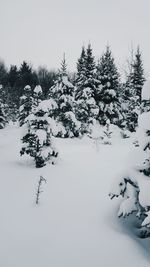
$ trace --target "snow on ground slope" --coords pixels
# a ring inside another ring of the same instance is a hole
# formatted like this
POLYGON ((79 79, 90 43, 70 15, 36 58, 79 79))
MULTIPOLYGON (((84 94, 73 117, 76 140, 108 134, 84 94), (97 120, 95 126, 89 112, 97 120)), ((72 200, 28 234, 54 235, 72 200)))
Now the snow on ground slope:
POLYGON ((85 138, 81 140, 73 139, 56 139, 57 145, 60 151, 60 159, 56 166, 49 165, 41 169, 35 169, 32 159, 19 156, 20 142, 19 143, 20 130, 15 127, 9 127, 0 131, 0 239, 0 267, 100 267, 98 266, 108 267, 112 266, 119 267, 130 267, 134 266, 141 267, 145 267, 149 266, 148 250, 147 252, 145 243, 139 240, 135 237, 129 235, 117 217, 117 200, 111 201, 108 196, 111 183, 115 176, 121 171, 130 152, 131 148, 128 140, 123 140, 111 146, 107 145, 101 145, 98 147, 91 139, 85 138), (35 205, 35 196, 37 185, 40 175, 47 179, 47 183, 43 185, 43 193, 41 194, 39 207, 35 205))

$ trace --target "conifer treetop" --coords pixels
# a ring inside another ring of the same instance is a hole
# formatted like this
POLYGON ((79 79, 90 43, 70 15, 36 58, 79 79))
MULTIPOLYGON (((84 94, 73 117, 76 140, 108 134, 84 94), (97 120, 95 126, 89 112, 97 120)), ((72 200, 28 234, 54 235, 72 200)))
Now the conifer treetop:
POLYGON ((60 71, 62 76, 66 76, 67 74, 67 66, 65 54, 64 52, 62 63, 61 61, 61 67, 60 71))

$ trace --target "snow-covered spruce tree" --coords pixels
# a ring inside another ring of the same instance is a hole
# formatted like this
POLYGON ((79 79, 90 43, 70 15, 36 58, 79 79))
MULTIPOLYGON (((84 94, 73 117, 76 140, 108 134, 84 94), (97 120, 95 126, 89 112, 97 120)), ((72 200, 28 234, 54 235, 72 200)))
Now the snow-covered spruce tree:
POLYGON ((132 88, 133 88, 138 99, 139 105, 141 104, 141 100, 142 90, 145 80, 144 70, 143 65, 142 57, 139 46, 138 45, 137 50, 135 56, 135 58, 133 62, 133 65, 132 70, 133 70, 131 74, 131 82, 132 88))
POLYGON ((38 168, 44 167, 49 160, 53 165, 55 163, 55 159, 58 155, 58 151, 56 149, 53 144, 52 135, 53 119, 52 119, 48 116, 49 114, 49 109, 47 105, 45 105, 45 101, 41 101, 36 108, 35 106, 32 113, 25 119, 24 130, 24 134, 22 140, 23 144, 22 148, 20 152, 21 155, 26 154, 27 154, 34 158, 35 162, 35 166, 38 168))
MULTIPOLYGON (((139 114, 137 135, 138 137, 139 146, 138 151, 136 147, 135 161, 132 168, 130 168, 124 176, 120 177, 120 179, 116 181, 110 194, 111 198, 122 196, 122 201, 119 208, 118 215, 120 217, 125 217, 133 213, 134 213, 137 218, 139 218, 140 228, 140 237, 150 237, 150 197, 149 193, 150 189, 150 111, 142 113, 140 116, 139 114)), ((150 89, 149 91, 149 97, 146 96, 146 101, 150 100, 150 89)))
POLYGON ((111 124, 115 124, 120 125, 123 118, 121 114, 121 109, 119 99, 119 84, 120 86, 119 79, 119 74, 116 66, 111 52, 109 46, 108 47, 107 45, 106 50, 99 60, 97 67, 97 78, 100 82, 99 90, 98 93, 97 100, 99 107, 99 114, 98 119, 100 123, 100 124, 105 125, 106 121, 109 119, 111 124))
POLYGON ((33 104, 33 100, 31 87, 28 85, 27 84, 24 88, 24 95, 20 97, 20 101, 19 116, 19 124, 21 127, 24 123, 26 118, 31 112, 33 104))
POLYGON ((76 92, 75 92, 77 100, 79 98, 80 98, 81 93, 82 91, 81 89, 85 80, 85 76, 86 64, 86 54, 85 49, 83 46, 82 49, 80 57, 78 60, 77 64, 77 68, 76 81, 75 80, 76 84, 76 92))
POLYGON ((88 125, 93 122, 93 120, 97 117, 99 110, 95 100, 96 93, 97 87, 98 82, 95 77, 95 64, 94 57, 93 57, 91 45, 89 43, 88 47, 85 52, 84 46, 82 49, 81 55, 77 63, 77 69, 76 90, 75 96, 76 102, 76 113, 78 120, 80 120, 82 124, 82 132, 88 132, 88 125))
POLYGON ((128 77, 126 82, 123 84, 122 85, 122 91, 121 98, 120 98, 122 114, 124 118, 124 120, 122 124, 122 128, 124 128, 124 130, 129 130, 127 131, 133 132, 135 131, 137 126, 138 116, 140 112, 137 96, 135 94, 130 82, 130 77, 128 77))
POLYGON ((141 99, 142 89, 145 80, 144 75, 143 63, 141 58, 141 54, 139 48, 138 46, 135 56, 132 51, 131 59, 129 63, 129 69, 124 86, 122 101, 123 112, 125 116, 125 120, 124 122, 126 126, 126 130, 127 129, 132 132, 137 130, 136 129, 138 124, 138 116, 141 112, 141 99))
POLYGON ((62 62, 60 71, 54 86, 50 88, 50 92, 49 96, 56 101, 57 105, 57 109, 54 110, 54 117, 59 124, 63 126, 64 127, 60 127, 60 131, 59 129, 58 132, 57 136, 62 137, 78 137, 80 133, 80 122, 76 119, 75 112, 75 108, 74 91, 75 89, 73 85, 69 80, 67 73, 67 67, 65 57, 64 58, 62 62))

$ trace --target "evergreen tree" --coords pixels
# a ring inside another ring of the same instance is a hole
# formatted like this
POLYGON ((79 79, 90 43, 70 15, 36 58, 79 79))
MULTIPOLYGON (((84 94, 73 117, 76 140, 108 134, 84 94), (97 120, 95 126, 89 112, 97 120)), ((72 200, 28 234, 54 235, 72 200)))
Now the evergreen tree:
POLYGON ((27 154, 34 158, 36 168, 40 168, 44 166, 45 166, 48 161, 51 161, 52 164, 54 164, 54 159, 58 156, 58 152, 55 148, 52 141, 52 137, 51 135, 52 131, 51 120, 48 116, 48 109, 47 111, 44 103, 40 102, 37 107, 33 109, 32 114, 31 114, 26 118, 24 127, 25 129, 23 139, 22 137, 23 146, 20 152, 21 155, 27 154))
POLYGON ((128 81, 122 85, 123 93, 122 91, 121 100, 121 106, 122 112, 124 119, 124 120, 122 124, 124 130, 128 130, 132 132, 134 132, 136 129, 138 120, 138 116, 140 112, 138 102, 137 96, 134 93, 134 91, 130 83, 128 81))
POLYGON ((32 110, 33 102, 32 91, 30 86, 28 85, 26 85, 24 89, 24 94, 20 99, 19 119, 19 123, 21 127, 25 122, 25 120, 31 112, 32 110))
POLYGON ((50 88, 54 85, 54 81, 56 78, 56 72, 54 70, 48 71, 49 70, 45 67, 41 67, 41 66, 38 68, 37 75, 39 83, 41 86, 43 90, 44 97, 47 97, 49 92, 49 88, 50 88))
POLYGON ((60 71, 62 76, 67 76, 67 67, 65 55, 64 53, 63 59, 61 63, 61 70, 60 71))
POLYGON ((91 44, 89 44, 86 50, 85 63, 85 69, 86 81, 86 85, 91 88, 94 89, 95 83, 95 63, 93 54, 91 46, 91 44))
POLYGON ((142 59, 142 57, 139 46, 138 46, 136 54, 135 53, 135 58, 133 64, 133 72, 131 74, 131 83, 132 87, 135 92, 135 94, 138 98, 139 104, 141 104, 141 100, 142 88, 144 84, 145 80, 143 64, 142 59))
POLYGON ((82 47, 82 51, 79 60, 78 58, 77 67, 77 71, 76 84, 77 88, 76 93, 76 98, 78 99, 80 96, 80 91, 82 91, 82 86, 84 82, 85 78, 85 72, 86 68, 85 64, 86 65, 85 61, 86 55, 85 49, 86 48, 82 47))
MULTIPOLYGON (((119 207, 118 216, 121 217, 126 217, 132 213, 137 219, 139 225, 140 237, 144 238, 145 237, 150 237, 150 200, 148 192, 149 192, 150 188, 149 180, 150 176, 150 112, 145 112, 139 116, 138 123, 139 127, 137 131, 137 134, 139 146, 138 150, 136 150, 136 155, 134 155, 135 161, 132 168, 130 164, 130 169, 128 169, 126 174, 119 179, 113 186, 113 188, 110 194, 110 198, 122 196, 122 200, 119 207)), ((133 160, 132 156, 130 160, 133 160)))
POLYGON ((27 62, 23 61, 19 70, 19 83, 20 95, 22 95, 22 88, 24 88, 27 84, 31 86, 32 90, 39 82, 38 83, 38 78, 36 74, 32 69, 32 68, 27 62))
POLYGON ((123 105, 125 108, 124 112, 125 114, 125 127, 132 132, 136 130, 138 123, 138 116, 141 112, 141 100, 142 88, 144 84, 145 79, 144 76, 144 72, 143 65, 140 51, 138 46, 135 56, 131 56, 131 60, 129 63, 130 67, 129 68, 129 72, 127 75, 126 81, 124 85, 124 90, 122 99, 123 105))
POLYGON ((92 51, 91 44, 89 44, 86 50, 86 52, 84 46, 82 49, 81 55, 77 63, 77 69, 76 90, 76 98, 77 100, 81 98, 84 90, 84 88, 90 88, 91 92, 91 94, 94 98, 95 94, 97 83, 98 82, 95 77, 95 64, 94 57, 92 51))
POLYGON ((75 114, 75 107, 74 92, 75 88, 69 80, 67 73, 67 67, 65 57, 64 57, 62 62, 61 64, 61 68, 58 75, 57 79, 54 85, 51 89, 50 87, 50 92, 49 97, 55 100, 57 104, 57 108, 54 113, 54 117, 56 118, 57 122, 61 123, 63 126, 58 133, 58 136, 63 137, 69 137, 78 136, 79 134, 80 128, 80 124, 77 120, 75 114))
POLYGON ((10 69, 8 73, 8 85, 12 88, 17 87, 18 80, 19 76, 18 70, 16 65, 12 65, 11 64, 10 69))
POLYGON ((20 100, 19 77, 19 73, 16 65, 11 65, 7 77, 7 85, 6 89, 7 93, 7 103, 11 111, 9 113, 9 117, 11 117, 11 112, 13 111, 13 107, 14 105, 16 112, 18 109, 20 104, 20 100))
POLYGON ((119 78, 119 74, 109 47, 107 46, 105 52, 100 59, 97 66, 97 78, 100 82, 100 85, 98 89, 97 101, 99 106, 99 114, 98 119, 100 122, 100 124, 105 125, 106 121, 109 119, 111 124, 120 124, 120 122, 123 118, 121 114, 121 109, 119 101, 119 84, 120 86, 119 78))
POLYGON ((0 61, 0 85, 2 85, 4 89, 5 85, 6 87, 7 81, 7 69, 4 62, 2 61, 0 61))
POLYGON ((81 55, 77 63, 77 71, 76 88, 76 92, 75 97, 77 102, 76 109, 76 113, 78 120, 80 120, 82 124, 82 131, 83 133, 88 131, 88 125, 93 122, 94 119, 96 119, 98 112, 98 107, 97 107, 95 99, 97 87, 97 81, 95 77, 95 66, 94 57, 93 57, 91 45, 89 44, 85 52, 84 46, 82 49, 81 55))

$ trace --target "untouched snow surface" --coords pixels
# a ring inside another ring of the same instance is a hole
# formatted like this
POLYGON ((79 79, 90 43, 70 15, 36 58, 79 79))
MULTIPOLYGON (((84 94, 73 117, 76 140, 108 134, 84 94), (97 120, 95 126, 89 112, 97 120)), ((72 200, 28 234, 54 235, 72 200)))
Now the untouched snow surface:
POLYGON ((133 148, 129 139, 124 140, 120 140, 112 145, 101 145, 95 144, 90 138, 76 139, 57 139, 56 143, 60 152, 60 158, 55 166, 49 164, 45 167, 41 169, 35 169, 32 159, 19 156, 20 142, 20 129, 12 126, 0 131, 0 168, 1 172, 0 179, 0 267, 109 267, 146 267, 150 266, 150 240, 140 240, 135 236, 131 232, 125 224, 123 220, 117 218, 118 199, 111 201, 108 196, 111 184, 113 180, 122 170, 130 152, 133 148), (40 202, 39 206, 35 206, 36 194, 36 188, 41 174, 48 182, 42 186, 43 192, 40 197, 40 202))

